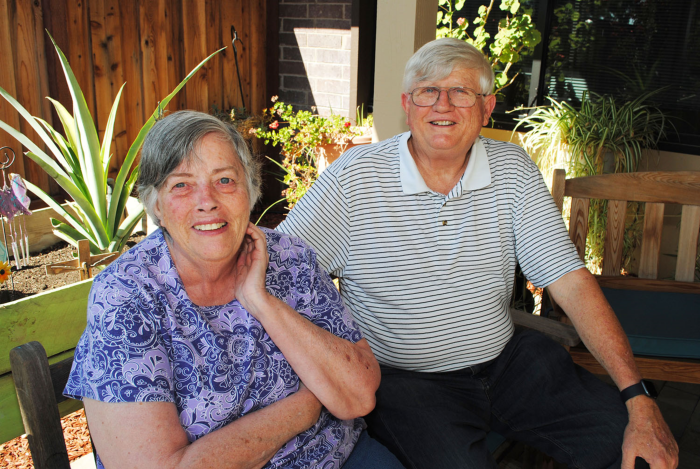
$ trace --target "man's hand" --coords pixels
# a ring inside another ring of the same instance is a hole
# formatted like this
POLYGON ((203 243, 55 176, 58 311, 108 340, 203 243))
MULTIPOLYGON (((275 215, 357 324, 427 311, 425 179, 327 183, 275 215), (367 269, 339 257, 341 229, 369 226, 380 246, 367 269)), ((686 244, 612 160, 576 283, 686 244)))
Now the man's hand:
POLYGON ((678 464, 678 446, 656 403, 649 397, 641 395, 628 400, 627 405, 629 417, 629 422, 624 433, 622 469, 633 469, 637 456, 645 459, 652 469, 675 469, 678 464))

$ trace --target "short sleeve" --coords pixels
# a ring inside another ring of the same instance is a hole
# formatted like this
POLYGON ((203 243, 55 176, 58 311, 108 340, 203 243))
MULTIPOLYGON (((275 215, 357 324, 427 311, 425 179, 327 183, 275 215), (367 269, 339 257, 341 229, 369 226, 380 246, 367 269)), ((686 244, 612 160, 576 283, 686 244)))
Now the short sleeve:
POLYGON ((318 254, 318 260, 325 270, 337 277, 342 277, 348 258, 348 253, 350 225, 347 201, 337 177, 333 172, 337 167, 331 166, 325 171, 289 213, 284 221, 276 229, 282 232, 300 237, 317 250, 318 254))
POLYGON ((268 231, 268 249, 270 253, 270 264, 266 281, 268 291, 284 301, 316 325, 339 337, 355 343, 362 339, 360 329, 345 306, 338 291, 330 277, 317 260, 317 252, 298 237, 268 231))
POLYGON ((528 157, 520 177, 522 184, 515 200, 514 228, 516 256, 526 278, 537 287, 546 287, 567 273, 585 267, 568 235, 564 221, 551 195, 537 166, 528 157))
POLYGON ((165 328, 158 316, 159 309, 140 292, 127 279, 118 278, 108 270, 96 277, 89 296, 87 326, 76 348, 73 365, 64 394, 69 397, 80 399, 85 397, 109 403, 130 402, 174 402, 172 383, 172 369, 167 351, 167 334, 162 334, 165 328))

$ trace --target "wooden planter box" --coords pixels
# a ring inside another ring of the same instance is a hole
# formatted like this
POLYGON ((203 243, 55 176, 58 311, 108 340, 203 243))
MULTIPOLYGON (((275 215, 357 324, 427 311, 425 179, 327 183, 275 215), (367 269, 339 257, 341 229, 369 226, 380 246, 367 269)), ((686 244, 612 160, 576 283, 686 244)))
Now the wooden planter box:
MULTIPOLYGON (((9 353, 12 348, 33 340, 41 342, 49 357, 50 364, 72 356, 79 339, 86 326, 88 293, 92 285, 91 279, 45 292, 9 303, 0 305, 0 444, 25 433, 10 369, 9 353)), ((58 405, 62 417, 82 407, 81 401, 68 400, 58 405)))

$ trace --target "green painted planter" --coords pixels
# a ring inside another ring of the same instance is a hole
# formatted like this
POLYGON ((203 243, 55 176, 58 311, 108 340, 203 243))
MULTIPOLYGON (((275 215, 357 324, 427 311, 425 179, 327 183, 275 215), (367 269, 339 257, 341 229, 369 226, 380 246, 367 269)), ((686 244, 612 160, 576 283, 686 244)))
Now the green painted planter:
MULTIPOLYGON (((92 279, 52 290, 9 303, 0 305, 0 442, 4 442, 23 434, 24 430, 10 368, 9 353, 12 348, 33 340, 41 342, 48 354, 50 364, 72 356, 75 347, 86 325, 88 295, 92 284, 92 279)), ((80 401, 68 400, 58 405, 62 417, 82 407, 80 401)))

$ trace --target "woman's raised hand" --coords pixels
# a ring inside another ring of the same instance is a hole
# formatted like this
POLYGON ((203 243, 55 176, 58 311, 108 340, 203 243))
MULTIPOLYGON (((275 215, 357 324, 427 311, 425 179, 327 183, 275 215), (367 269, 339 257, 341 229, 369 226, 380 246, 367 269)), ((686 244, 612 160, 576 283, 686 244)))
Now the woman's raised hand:
POLYGON ((246 233, 236 265, 236 277, 235 296, 251 315, 256 316, 255 310, 268 295, 265 287, 266 281, 266 272, 268 264, 268 255, 265 235, 257 226, 249 222, 246 233))

